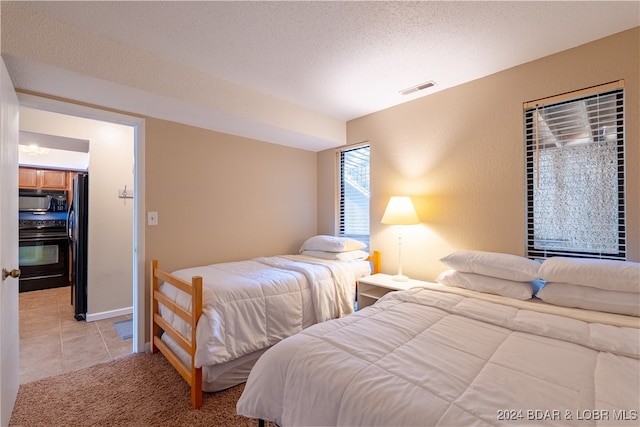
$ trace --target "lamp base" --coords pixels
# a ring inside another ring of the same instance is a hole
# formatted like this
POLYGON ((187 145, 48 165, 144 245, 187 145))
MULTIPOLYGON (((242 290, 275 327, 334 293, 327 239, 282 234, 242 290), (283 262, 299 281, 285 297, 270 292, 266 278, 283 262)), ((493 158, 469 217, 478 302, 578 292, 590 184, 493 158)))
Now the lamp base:
POLYGON ((399 275, 396 275, 392 276, 392 280, 401 282, 405 282, 409 280, 409 279, 407 276, 398 274, 399 275))

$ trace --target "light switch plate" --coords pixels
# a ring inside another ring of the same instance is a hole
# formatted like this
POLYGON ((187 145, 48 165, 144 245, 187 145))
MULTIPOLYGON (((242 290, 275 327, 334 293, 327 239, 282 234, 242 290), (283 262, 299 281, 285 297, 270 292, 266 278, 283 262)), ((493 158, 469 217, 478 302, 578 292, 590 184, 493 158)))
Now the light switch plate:
POLYGON ((158 225, 158 212, 156 211, 149 211, 148 214, 148 225, 151 226, 158 225))

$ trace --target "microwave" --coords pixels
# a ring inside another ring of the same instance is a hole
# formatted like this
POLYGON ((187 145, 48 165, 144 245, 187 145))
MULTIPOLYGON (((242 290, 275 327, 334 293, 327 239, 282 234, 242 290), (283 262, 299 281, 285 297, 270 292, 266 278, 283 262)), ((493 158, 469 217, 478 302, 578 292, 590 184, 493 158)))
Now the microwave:
POLYGON ((63 190, 26 189, 19 189, 19 211, 24 212, 67 212, 67 192, 63 190))

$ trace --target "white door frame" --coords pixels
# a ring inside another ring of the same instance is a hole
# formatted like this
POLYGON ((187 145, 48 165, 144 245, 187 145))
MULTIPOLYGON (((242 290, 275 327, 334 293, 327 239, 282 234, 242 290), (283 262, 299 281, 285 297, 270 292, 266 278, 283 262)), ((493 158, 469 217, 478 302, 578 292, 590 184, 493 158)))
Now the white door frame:
POLYGON ((134 127, 134 225, 133 250, 134 254, 133 267, 133 319, 134 323, 133 334, 133 352, 144 352, 146 348, 145 337, 146 302, 145 293, 145 179, 145 120, 141 118, 80 105, 27 94, 18 93, 18 99, 21 106, 90 119, 126 125, 134 127))

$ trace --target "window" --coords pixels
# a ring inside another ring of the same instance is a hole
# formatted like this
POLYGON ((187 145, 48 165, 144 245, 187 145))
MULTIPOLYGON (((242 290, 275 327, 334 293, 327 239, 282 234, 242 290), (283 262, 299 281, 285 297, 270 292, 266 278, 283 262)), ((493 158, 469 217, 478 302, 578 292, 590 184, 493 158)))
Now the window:
POLYGON ((339 235, 355 239, 369 245, 369 234, 370 166, 370 146, 366 145, 360 145, 338 150, 338 209, 339 235))
POLYGON ((526 103, 524 109, 526 155, 527 223, 527 256, 531 258, 545 258, 555 255, 625 260, 626 256, 624 126, 624 82, 620 81, 552 98, 526 103))

